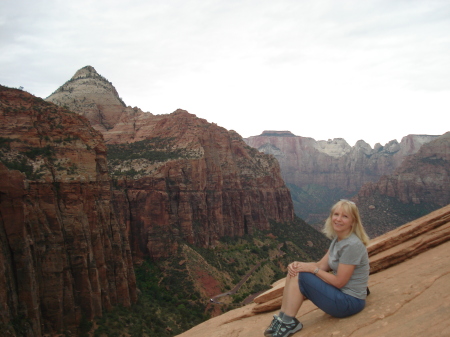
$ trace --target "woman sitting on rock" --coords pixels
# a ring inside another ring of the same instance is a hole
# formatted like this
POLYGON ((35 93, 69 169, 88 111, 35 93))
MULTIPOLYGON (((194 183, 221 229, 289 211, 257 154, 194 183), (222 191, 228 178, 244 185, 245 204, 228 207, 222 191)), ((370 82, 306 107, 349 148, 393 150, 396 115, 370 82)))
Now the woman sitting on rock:
POLYGON ((279 315, 274 315, 274 319, 265 332, 264 336, 281 337, 288 336, 302 329, 303 325, 295 317, 302 304, 304 299, 308 298, 319 308, 332 316, 340 318, 353 315, 361 311, 365 306, 365 300, 368 292, 369 262, 366 246, 369 239, 362 225, 358 209, 354 202, 346 200, 341 200, 332 207, 323 231, 332 241, 328 251, 322 259, 316 263, 294 262, 289 264, 283 296, 281 309, 279 315))

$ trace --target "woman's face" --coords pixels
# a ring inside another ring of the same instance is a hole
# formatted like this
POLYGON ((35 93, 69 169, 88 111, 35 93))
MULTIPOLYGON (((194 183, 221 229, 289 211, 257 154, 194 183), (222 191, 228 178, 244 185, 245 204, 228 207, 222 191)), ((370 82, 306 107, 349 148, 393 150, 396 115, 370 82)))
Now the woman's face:
POLYGON ((353 219, 351 215, 351 214, 346 212, 343 207, 337 207, 333 213, 332 216, 332 224, 335 231, 338 237, 343 238, 347 236, 351 232, 353 223, 353 219))

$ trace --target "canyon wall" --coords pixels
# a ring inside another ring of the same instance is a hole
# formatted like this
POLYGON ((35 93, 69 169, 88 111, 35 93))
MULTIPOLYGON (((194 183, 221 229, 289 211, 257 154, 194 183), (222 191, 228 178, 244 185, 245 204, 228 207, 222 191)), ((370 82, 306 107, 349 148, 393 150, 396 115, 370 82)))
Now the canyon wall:
POLYGON ((106 148, 101 135, 91 127, 87 119, 22 91, 0 87, 0 256, 0 295, 1 325, 12 327, 7 324, 15 321, 16 333, 25 336, 40 336, 44 333, 61 332, 68 329, 75 333, 82 319, 91 319, 116 305, 130 306, 137 298, 134 272, 127 230, 123 223, 117 221, 112 206, 110 184, 106 159, 106 148))
POLYGON ((358 194, 354 199, 360 207, 360 211, 370 235, 375 237, 426 214, 436 209, 450 204, 450 133, 447 133, 423 145, 414 155, 406 158, 392 174, 383 176, 376 182, 368 183, 362 186, 358 194))
POLYGON ((401 163, 405 157, 418 151, 422 144, 429 142, 438 136, 418 135, 411 135, 404 137, 400 143, 394 140, 382 146, 377 143, 373 150, 370 145, 360 139, 352 148, 342 137, 326 141, 317 141, 312 138, 297 136, 288 131, 265 131, 260 135, 244 139, 247 144, 265 153, 273 154, 280 163, 283 178, 286 182, 300 187, 310 184, 315 184, 326 186, 330 189, 337 188, 356 193, 366 182, 376 182, 381 176, 392 173, 401 163))
POLYGON ((247 144, 265 153, 273 154, 279 161, 283 177, 290 189, 296 214, 311 224, 321 227, 328 215, 330 205, 342 198, 351 198, 355 196, 363 185, 371 182, 376 183, 382 176, 391 174, 398 168, 405 158, 415 153, 425 144, 437 138, 439 136, 419 135, 410 135, 403 137, 400 143, 393 140, 383 146, 377 143, 373 149, 361 139, 352 147, 342 138, 325 141, 317 141, 311 138, 296 136, 288 131, 264 131, 260 136, 256 136, 245 139, 247 144))
MULTIPOLYGON (((147 252, 154 258, 167 256, 173 253, 179 240, 204 247, 212 247, 220 237, 252 234, 255 229, 263 230, 269 228, 269 219, 281 222, 293 220, 293 209, 289 191, 281 178, 279 167, 275 159, 248 147, 238 135, 216 126, 183 111, 178 111, 164 117, 164 124, 176 134, 182 134, 193 141, 172 140, 174 149, 179 145, 186 146, 181 152, 186 158, 153 163, 147 158, 140 158, 124 161, 110 161, 111 172, 117 174, 116 204, 117 210, 128 206, 128 211, 120 211, 124 215, 129 214, 125 221, 130 223, 132 244, 134 256, 144 256, 147 252), (139 173, 131 179, 126 176, 128 169, 139 173)), ((156 128, 151 138, 168 139, 164 128, 156 128)))
POLYGON ((359 192, 357 197, 361 197, 369 196, 375 193, 395 198, 404 203, 420 204, 421 203, 432 203, 442 207, 450 203, 450 132, 445 134, 424 145, 413 155, 405 159, 402 163, 392 174, 383 176, 380 180, 374 183, 365 184, 359 192))
POLYGON ((94 128, 102 132, 109 151, 108 162, 110 171, 115 181, 114 194, 114 205, 121 222, 126 223, 130 230, 130 241, 134 257, 138 259, 147 255, 156 258, 168 256, 177 249, 179 240, 211 248, 221 236, 239 236, 252 233, 256 229, 268 229, 270 220, 282 222, 292 220, 294 215, 292 202, 289 191, 281 177, 279 163, 271 156, 265 155, 246 145, 239 135, 182 110, 178 110, 170 114, 156 115, 133 108, 123 106, 113 86, 96 73, 93 67, 88 66, 81 69, 67 82, 46 100, 65 106, 89 119, 94 128), (98 118, 101 114, 108 122, 108 126, 98 118))

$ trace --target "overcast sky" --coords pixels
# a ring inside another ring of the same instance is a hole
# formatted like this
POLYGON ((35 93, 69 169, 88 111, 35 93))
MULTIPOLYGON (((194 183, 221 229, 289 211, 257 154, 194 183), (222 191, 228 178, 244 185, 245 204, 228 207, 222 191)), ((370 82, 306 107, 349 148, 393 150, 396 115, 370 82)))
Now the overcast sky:
POLYGON ((361 138, 372 146, 412 134, 442 134, 450 130, 450 1, 418 0, 241 0, 112 0, 78 1, 48 0, 0 0, 0 84, 12 87, 24 86, 24 90, 44 99, 72 77, 78 69, 90 64, 113 84, 126 104, 156 114, 170 113, 179 108, 247 137, 261 134, 265 130, 289 130, 296 135, 322 140, 342 137, 352 146, 361 138))

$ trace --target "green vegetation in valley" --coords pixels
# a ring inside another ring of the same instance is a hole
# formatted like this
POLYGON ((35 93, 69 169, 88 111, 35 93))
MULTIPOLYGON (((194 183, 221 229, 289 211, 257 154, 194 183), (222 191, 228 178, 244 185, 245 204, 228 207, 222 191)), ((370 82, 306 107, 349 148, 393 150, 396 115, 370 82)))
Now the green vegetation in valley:
POLYGON ((145 336, 151 337, 172 336, 179 334, 200 323, 210 318, 209 314, 206 309, 206 303, 195 290, 192 280, 187 275, 186 266, 179 263, 180 259, 176 256, 168 260, 157 263, 147 260, 142 265, 135 268, 137 287, 140 291, 138 302, 130 308, 117 307, 96 320, 98 327, 94 333, 94 337, 145 336))
POLYGON ((97 328, 94 333, 94 337, 115 336, 145 336, 150 337, 175 336, 193 327, 210 318, 213 306, 218 306, 224 312, 241 306, 243 301, 250 295, 269 289, 273 282, 284 277, 287 264, 295 260, 312 261, 320 259, 329 245, 328 239, 297 217, 292 223, 282 223, 271 222, 269 231, 257 231, 252 235, 241 237, 223 237, 214 248, 202 248, 190 246, 169 259, 156 262, 146 261, 135 269, 138 289, 140 293, 138 302, 130 308, 117 307, 96 320, 97 328), (208 299, 199 293, 198 277, 192 271, 193 266, 199 268, 219 282, 222 292, 230 291, 254 266, 261 264, 238 291, 222 304, 211 304, 208 299))
MULTIPOLYGON (((262 263, 234 296, 233 303, 239 303, 252 294, 268 289, 272 283, 285 276, 287 265, 293 261, 317 261, 323 256, 329 244, 329 240, 323 235, 300 219, 296 217, 292 223, 282 223, 271 222, 270 230, 262 231, 257 231, 251 235, 246 235, 242 237, 224 237, 214 249, 208 249, 196 247, 191 247, 202 255, 208 263, 215 267, 219 271, 229 275, 235 286, 257 263, 262 263)), ((224 292, 232 288, 224 289, 224 292)))
POLYGON ((293 184, 287 184, 293 201, 295 214, 306 221, 311 224, 323 224, 328 216, 331 207, 334 203, 343 198, 351 199, 354 195, 353 194, 341 189, 329 189, 323 186, 313 184, 307 185, 301 188, 293 184))
POLYGON ((396 198, 376 193, 368 197, 361 197, 358 201, 358 206, 360 210, 361 219, 369 237, 373 238, 383 234, 405 224, 428 214, 442 207, 442 206, 435 203, 428 202, 424 202, 416 204, 410 203, 404 203, 396 198))
POLYGON ((146 160, 148 164, 159 162, 163 162, 176 159, 185 159, 194 158, 195 156, 187 150, 178 148, 175 147, 175 139, 168 137, 166 138, 157 137, 153 138, 131 143, 116 144, 112 145, 107 145, 108 150, 107 157, 109 170, 111 173, 112 177, 125 176, 134 177, 139 174, 145 174, 145 170, 132 167, 132 161, 135 160, 142 159, 146 160))
POLYGON ((29 150, 24 153, 27 157, 33 160, 34 160, 39 156, 45 157, 51 160, 55 157, 55 152, 52 146, 48 145, 44 147, 30 147, 29 150))
POLYGON ((12 141, 12 140, 8 138, 0 137, 0 149, 5 148, 3 149, 10 150, 10 144, 12 141))

